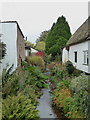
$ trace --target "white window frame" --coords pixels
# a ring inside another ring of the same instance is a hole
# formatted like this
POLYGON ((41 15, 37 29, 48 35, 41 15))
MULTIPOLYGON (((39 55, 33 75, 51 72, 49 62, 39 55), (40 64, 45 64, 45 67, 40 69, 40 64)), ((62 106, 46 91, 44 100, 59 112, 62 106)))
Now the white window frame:
POLYGON ((84 54, 83 58, 84 56, 84 61, 83 61, 85 65, 88 65, 88 50, 84 50, 86 51, 83 51, 83 56, 84 54))

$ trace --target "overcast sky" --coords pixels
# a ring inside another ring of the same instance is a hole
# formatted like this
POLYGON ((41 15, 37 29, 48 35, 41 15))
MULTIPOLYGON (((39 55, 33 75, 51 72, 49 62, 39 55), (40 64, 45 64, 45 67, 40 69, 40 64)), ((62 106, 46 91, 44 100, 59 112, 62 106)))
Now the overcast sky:
POLYGON ((28 37, 28 40, 34 43, 42 31, 50 29, 54 21, 55 23, 57 19, 57 18, 62 15, 64 15, 70 26, 72 34, 73 33, 74 33, 81 24, 87 19, 88 15, 88 2, 56 2, 47 2, 49 3, 42 2, 44 3, 38 2, 39 3, 33 2, 35 3, 29 2, 11 2, 13 3, 8 2, 6 3, 2 3, 2 20, 4 21, 8 21, 13 20, 18 22, 22 31, 24 34, 24 35, 28 37))

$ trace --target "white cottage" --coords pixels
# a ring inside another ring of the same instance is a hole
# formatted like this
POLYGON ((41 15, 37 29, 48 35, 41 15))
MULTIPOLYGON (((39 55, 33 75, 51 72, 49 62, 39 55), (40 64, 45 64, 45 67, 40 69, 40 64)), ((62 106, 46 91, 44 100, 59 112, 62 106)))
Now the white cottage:
POLYGON ((13 66, 11 65, 14 64, 13 72, 18 66, 20 66, 22 60, 25 60, 25 47, 24 40, 24 36, 20 28, 18 23, 15 21, 4 21, 6 22, 2 22, 0 23, 2 28, 2 40, 0 40, 6 44, 6 55, 4 59, 2 61, 2 69, 6 67, 7 63, 9 66, 13 66))
POLYGON ((76 68, 87 73, 90 73, 90 16, 77 30, 72 36, 69 40, 66 45, 66 48, 63 49, 63 54, 62 59, 63 63, 69 60, 70 61, 74 64, 75 67, 76 65, 76 68))

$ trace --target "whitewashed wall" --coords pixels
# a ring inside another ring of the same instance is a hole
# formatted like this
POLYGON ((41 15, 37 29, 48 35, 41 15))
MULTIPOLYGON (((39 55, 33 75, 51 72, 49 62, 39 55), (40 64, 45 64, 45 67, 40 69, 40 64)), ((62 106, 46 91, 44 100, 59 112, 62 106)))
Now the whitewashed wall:
POLYGON ((69 52, 65 49, 67 48, 63 48, 62 55, 62 63, 64 63, 68 61, 69 57, 69 52))
MULTIPOLYGON (((70 45, 69 55, 69 59, 74 65, 75 67, 76 65, 76 68, 85 72, 89 73, 90 71, 88 71, 88 66, 87 65, 83 65, 84 63, 84 56, 83 51, 88 50, 88 41, 85 42, 71 46, 70 45), (77 63, 75 63, 74 58, 75 60, 74 52, 77 51, 77 63)), ((89 52, 90 52, 90 51, 89 50, 89 52)))
POLYGON ((2 69, 6 67, 6 66, 8 63, 10 67, 13 63, 14 65, 13 71, 14 70, 15 70, 17 66, 17 48, 16 44, 17 40, 16 42, 17 38, 17 24, 15 23, 1 23, 2 25, 2 32, 3 36, 2 34, 2 40, 6 45, 6 49, 7 49, 6 53, 7 53, 5 57, 2 61, 2 69))
MULTIPOLYGON (((2 26, 0 22, 0 41, 2 38, 1 33, 2 35, 2 26)), ((1 68, 2 70, 2 64, 0 62, 0 77, 2 75, 1 68)), ((0 55, 0 57, 1 57, 1 56, 0 55)), ((0 79, 1 79, 2 78, 0 78, 0 79)))
POLYGON ((88 42, 88 47, 89 53, 88 51, 89 63, 88 71, 90 74, 90 39, 88 42))

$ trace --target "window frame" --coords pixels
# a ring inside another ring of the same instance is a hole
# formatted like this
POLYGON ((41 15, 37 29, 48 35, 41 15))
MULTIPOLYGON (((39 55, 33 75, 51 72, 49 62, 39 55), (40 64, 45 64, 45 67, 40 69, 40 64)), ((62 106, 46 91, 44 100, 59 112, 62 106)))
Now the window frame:
POLYGON ((83 63, 84 65, 88 65, 89 63, 88 54, 88 50, 84 50, 83 52, 83 56, 84 60, 83 58, 83 63), (86 58, 85 59, 85 57, 86 57, 86 58))
POLYGON ((74 51, 74 62, 77 63, 77 51, 74 51))

